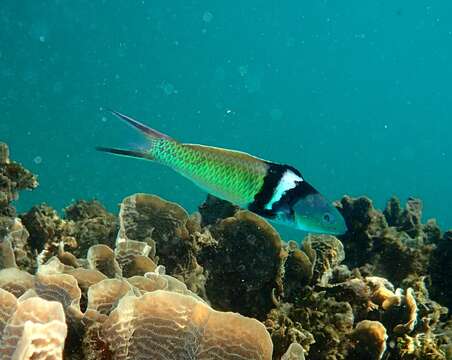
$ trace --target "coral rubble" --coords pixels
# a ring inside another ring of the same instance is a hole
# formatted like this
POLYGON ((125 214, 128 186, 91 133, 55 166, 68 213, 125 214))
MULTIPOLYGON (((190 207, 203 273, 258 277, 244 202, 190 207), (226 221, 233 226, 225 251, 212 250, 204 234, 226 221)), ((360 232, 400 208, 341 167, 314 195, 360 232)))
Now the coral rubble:
POLYGON ((383 212, 375 209, 368 198, 345 197, 337 204, 350 230, 340 238, 328 235, 308 235, 301 244, 283 240, 274 228, 261 217, 211 196, 199 207, 199 212, 191 215, 179 205, 149 194, 133 194, 122 201, 118 216, 109 213, 99 202, 79 200, 65 209, 62 216, 46 204, 37 205, 24 214, 17 214, 12 204, 20 190, 37 187, 36 177, 9 159, 8 147, 0 143, 0 358, 5 359, 93 360, 172 359, 219 359, 350 360, 369 359, 402 360, 423 359, 452 360, 452 320, 447 308, 452 306, 452 286, 449 273, 452 266, 452 229, 443 234, 434 220, 422 221, 422 202, 411 198, 403 208, 397 198, 391 198, 383 212))

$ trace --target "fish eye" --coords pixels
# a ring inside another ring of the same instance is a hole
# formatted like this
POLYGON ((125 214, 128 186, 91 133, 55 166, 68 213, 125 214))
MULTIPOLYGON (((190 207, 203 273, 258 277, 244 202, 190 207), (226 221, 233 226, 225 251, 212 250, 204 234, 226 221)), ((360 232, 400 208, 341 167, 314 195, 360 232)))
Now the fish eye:
POLYGON ((332 215, 329 213, 327 212, 323 214, 323 222, 327 223, 331 223, 333 219, 332 215))

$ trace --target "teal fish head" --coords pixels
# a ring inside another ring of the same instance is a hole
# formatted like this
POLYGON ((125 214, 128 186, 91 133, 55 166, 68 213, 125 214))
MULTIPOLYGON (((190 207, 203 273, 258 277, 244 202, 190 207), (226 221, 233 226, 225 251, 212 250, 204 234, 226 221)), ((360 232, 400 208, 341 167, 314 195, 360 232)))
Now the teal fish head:
POLYGON ((315 193, 311 193, 299 199, 292 207, 293 211, 295 226, 301 230, 309 232, 321 233, 335 235, 340 235, 345 233, 347 229, 344 219, 336 207, 323 196, 320 193, 316 192, 315 193))

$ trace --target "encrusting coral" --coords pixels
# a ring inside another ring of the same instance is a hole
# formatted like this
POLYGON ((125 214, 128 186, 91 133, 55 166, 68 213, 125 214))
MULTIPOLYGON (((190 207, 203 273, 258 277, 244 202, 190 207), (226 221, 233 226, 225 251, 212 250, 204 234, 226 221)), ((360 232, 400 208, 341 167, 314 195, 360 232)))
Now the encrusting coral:
POLYGON ((350 230, 339 238, 328 235, 308 235, 300 245, 293 241, 284 242, 274 228, 259 216, 211 196, 199 208, 199 213, 190 215, 179 205, 149 194, 133 194, 122 201, 118 216, 111 214, 97 201, 78 201, 66 208, 62 217, 48 205, 41 204, 18 216, 11 204, 19 190, 37 186, 36 177, 10 160, 7 146, 2 144, 0 150, 0 359, 92 360, 173 359, 220 359, 349 360, 370 359, 401 360, 424 359, 447 360, 452 358, 452 321, 445 305, 450 306, 451 285, 448 270, 452 265, 452 230, 442 234, 435 220, 421 221, 422 205, 418 199, 409 199, 404 208, 396 198, 391 198, 383 212, 375 209, 369 199, 344 197, 338 205, 350 230))

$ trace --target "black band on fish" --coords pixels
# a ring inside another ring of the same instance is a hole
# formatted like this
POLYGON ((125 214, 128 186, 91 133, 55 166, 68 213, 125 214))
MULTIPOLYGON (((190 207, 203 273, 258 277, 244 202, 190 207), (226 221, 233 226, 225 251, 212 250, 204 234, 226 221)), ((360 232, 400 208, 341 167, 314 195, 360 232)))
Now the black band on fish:
POLYGON ((269 167, 266 175, 264 179, 263 185, 260 191, 255 195, 254 200, 248 207, 249 210, 254 212, 260 215, 272 218, 275 214, 273 207, 270 209, 266 206, 271 202, 280 183, 284 175, 289 171, 293 173, 301 178, 301 175, 299 171, 291 166, 287 165, 278 164, 267 162, 267 164, 269 167))
POLYGON ((277 212, 279 208, 283 208, 287 207, 292 208, 296 202, 308 196, 314 194, 318 194, 318 191, 307 182, 303 181, 298 183, 295 187, 285 192, 285 194, 278 201, 273 204, 273 209, 277 212))

